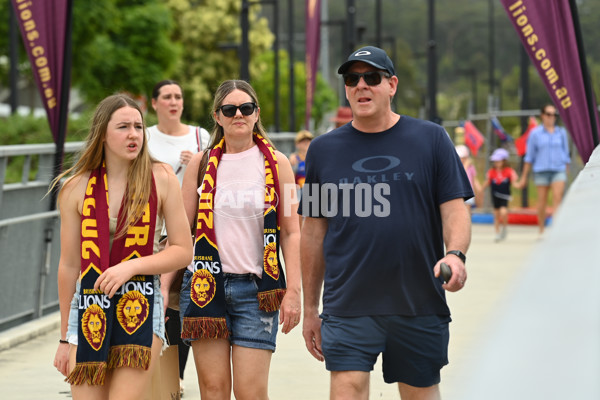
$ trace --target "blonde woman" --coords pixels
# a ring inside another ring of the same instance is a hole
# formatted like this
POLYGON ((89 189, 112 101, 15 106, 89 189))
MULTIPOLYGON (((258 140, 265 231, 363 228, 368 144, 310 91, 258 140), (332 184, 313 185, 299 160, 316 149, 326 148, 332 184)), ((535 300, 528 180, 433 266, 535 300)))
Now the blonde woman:
POLYGON ((168 166, 154 161, 149 154, 145 138, 143 116, 136 102, 124 95, 118 94, 104 99, 97 107, 82 154, 74 166, 59 176, 53 183, 53 188, 64 177, 68 176, 58 195, 61 220, 61 252, 58 270, 58 284, 61 320, 61 334, 54 364, 71 385, 72 397, 78 399, 141 398, 149 386, 151 373, 164 342, 164 321, 163 300, 160 292, 159 275, 185 266, 191 261, 191 245, 178 180, 168 166), (170 247, 155 255, 158 238, 156 220, 163 217, 170 232, 170 247))
POLYGON ((299 323, 300 313, 299 227, 296 209, 294 174, 287 158, 272 146, 261 123, 258 100, 254 90, 246 81, 230 80, 222 83, 216 91, 212 112, 215 122, 208 150, 192 158, 185 175, 182 189, 187 216, 195 234, 194 263, 184 273, 180 302, 182 321, 182 339, 192 346, 202 399, 230 399, 232 390, 237 399, 268 399, 268 379, 271 357, 275 350, 278 325, 282 323, 282 333, 288 333, 299 323), (285 259, 285 276, 279 256, 280 248, 285 259))

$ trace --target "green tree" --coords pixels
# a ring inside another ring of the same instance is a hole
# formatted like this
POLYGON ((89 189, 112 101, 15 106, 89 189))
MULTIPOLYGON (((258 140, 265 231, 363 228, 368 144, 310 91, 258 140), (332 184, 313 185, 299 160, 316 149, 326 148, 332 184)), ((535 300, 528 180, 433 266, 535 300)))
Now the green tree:
MULTIPOLYGON (((257 57, 260 65, 264 67, 252 79, 252 83, 257 92, 261 105, 261 118, 265 127, 273 129, 275 116, 274 65, 274 52, 268 51, 257 57)), ((319 72, 316 81, 315 92, 313 98, 312 117, 315 126, 320 126, 326 113, 334 109, 338 103, 336 94, 325 81, 319 72)), ((297 131, 304 128, 305 124, 306 100, 306 65, 302 62, 294 62, 294 111, 295 125, 292 131, 297 131)), ((280 50, 279 55, 280 83, 279 105, 280 115, 280 129, 287 132, 290 128, 289 108, 290 110, 289 59, 287 52, 280 50)))
MULTIPOLYGON (((172 35, 172 40, 180 43, 185 50, 172 75, 183 87, 185 99, 184 119, 198 122, 205 126, 211 126, 210 115, 214 92, 222 81, 228 79, 239 79, 240 63, 236 48, 230 48, 241 43, 240 15, 242 2, 238 0, 168 0, 167 4, 175 19, 176 27, 172 35)), ((267 19, 257 17, 261 6, 254 4, 250 9, 249 15, 250 29, 249 35, 250 49, 250 76, 255 76, 266 67, 256 57, 271 47, 274 37, 269 29, 267 19)))
POLYGON ((168 8, 160 0, 133 1, 123 0, 97 0, 90 2, 75 1, 73 9, 73 58, 72 81, 74 86, 78 87, 89 102, 94 103, 116 91, 126 91, 134 95, 142 95, 160 79, 171 72, 179 54, 178 46, 169 40, 173 27, 173 22, 168 8))

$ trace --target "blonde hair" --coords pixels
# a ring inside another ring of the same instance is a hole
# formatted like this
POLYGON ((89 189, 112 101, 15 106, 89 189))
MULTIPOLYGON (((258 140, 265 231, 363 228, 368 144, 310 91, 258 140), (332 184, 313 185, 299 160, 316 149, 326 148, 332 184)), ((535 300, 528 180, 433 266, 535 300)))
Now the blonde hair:
MULTIPOLYGON (((218 124, 215 118, 215 115, 218 111, 219 107, 221 107, 224 100, 229 94, 235 90, 239 90, 244 92, 249 95, 258 108, 259 104, 256 92, 250 84, 243 80, 228 80, 221 83, 221 85, 216 90, 211 114, 213 119, 214 125, 211 132, 211 139, 208 148, 212 148, 218 144, 224 136, 224 132, 223 127, 218 124)), ((275 147, 269 138, 263 125, 259 114, 256 122, 253 128, 253 133, 257 133, 264 137, 271 146, 275 149, 275 147)))
MULTIPOLYGON (((92 118, 90 130, 77 160, 74 165, 56 177, 51 183, 49 192, 57 186, 61 179, 67 176, 77 177, 100 167, 104 159, 104 145, 108 124, 114 112, 124 107, 130 107, 136 109, 140 114, 142 121, 142 126, 145 133, 145 124, 142 112, 137 102, 127 95, 119 93, 106 98, 99 103, 92 118)), ((128 168, 127 181, 127 189, 125 194, 123 206, 125 210, 125 223, 121 230, 117 232, 116 237, 123 236, 129 227, 134 225, 141 217, 150 197, 152 181, 152 163, 154 162, 149 153, 145 134, 139 155, 131 163, 128 168)))

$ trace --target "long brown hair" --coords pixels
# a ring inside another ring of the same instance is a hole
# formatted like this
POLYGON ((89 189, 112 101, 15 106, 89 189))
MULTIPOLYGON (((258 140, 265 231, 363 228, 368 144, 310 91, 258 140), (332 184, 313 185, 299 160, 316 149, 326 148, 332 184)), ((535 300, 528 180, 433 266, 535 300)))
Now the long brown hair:
MULTIPOLYGON (((218 112, 218 108, 223 105, 223 101, 229 94, 235 90, 240 90, 248 94, 256 105, 260 108, 257 95, 252 86, 247 82, 243 80, 228 80, 221 83, 221 85, 216 90, 213 104, 211 114, 214 124, 211 133, 211 139, 208 148, 210 149, 217 145, 224 136, 224 132, 223 127, 218 124, 215 118, 215 114, 218 112)), ((263 125, 259 114, 256 122, 253 128, 253 133, 258 133, 262 136, 275 148, 275 147, 269 138, 263 125)))
MULTIPOLYGON (((114 112, 124 107, 130 107, 135 109, 139 112, 142 119, 142 125, 145 133, 145 125, 142 112, 136 101, 124 94, 119 93, 106 98, 99 103, 92 118, 91 127, 83 147, 75 164, 52 180, 49 191, 53 190, 60 180, 66 176, 77 177, 100 167, 104 159, 104 145, 108 124, 114 112)), ((124 196, 125 222, 124 227, 117 233, 117 237, 125 234, 128 228, 136 223, 142 215, 150 196, 152 180, 152 165, 154 161, 149 154, 146 138, 144 134, 142 146, 138 155, 131 163, 128 168, 127 181, 127 190, 124 196)))

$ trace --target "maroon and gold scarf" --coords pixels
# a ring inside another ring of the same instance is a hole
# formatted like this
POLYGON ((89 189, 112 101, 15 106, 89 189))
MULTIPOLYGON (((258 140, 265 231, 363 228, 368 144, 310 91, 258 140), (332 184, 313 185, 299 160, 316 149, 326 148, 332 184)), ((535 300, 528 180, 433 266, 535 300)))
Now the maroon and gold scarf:
MULTIPOLYGON (((223 273, 214 228, 214 198, 217 187, 217 168, 223 152, 224 140, 222 139, 210 152, 206 171, 202 183, 197 218, 197 226, 194 250, 194 274, 192 278, 190 294, 191 302, 185 311, 181 338, 193 340, 203 338, 227 338, 229 334, 225 318, 226 310, 223 273)), ((262 277, 258 283, 258 291, 259 309, 270 312, 278 310, 285 293, 285 278, 279 262, 279 234, 280 230, 277 211, 279 200, 279 188, 278 167, 274 148, 260 135, 255 133, 253 138, 265 158, 265 200, 263 241, 264 245, 263 270, 262 277)))
MULTIPOLYGON (((97 279, 106 269, 127 260, 152 254, 156 219, 157 203, 156 187, 153 178, 150 198, 142 216, 135 225, 129 227, 126 234, 113 240, 111 251, 110 244, 108 196, 106 171, 104 164, 99 168, 91 172, 85 194, 81 219, 81 284, 79 306, 78 341, 76 365, 65 381, 75 385, 86 383, 93 385, 103 385, 107 369, 124 366, 147 369, 150 363, 153 334, 152 320, 154 297, 154 275, 136 275, 120 287, 111 299, 101 291, 93 289, 97 279)), ((126 212, 121 204, 118 216, 117 233, 125 225, 126 212)))

